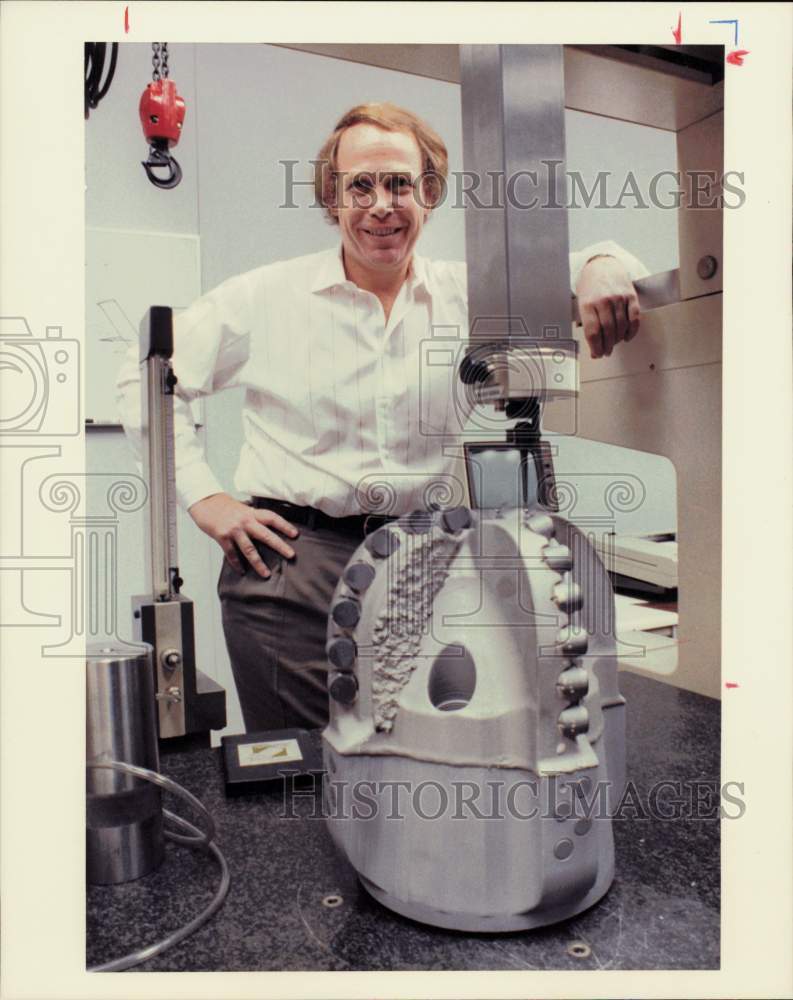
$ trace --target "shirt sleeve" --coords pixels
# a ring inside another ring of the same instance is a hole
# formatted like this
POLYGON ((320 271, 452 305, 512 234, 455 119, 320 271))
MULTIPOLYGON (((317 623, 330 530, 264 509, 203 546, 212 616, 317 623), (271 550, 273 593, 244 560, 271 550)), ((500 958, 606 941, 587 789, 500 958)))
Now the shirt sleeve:
MULTIPOLYGON (((641 261, 615 242, 610 240, 596 243, 579 251, 571 252, 569 256, 570 266, 570 281, 572 294, 576 295, 576 287, 582 271, 588 261, 598 255, 605 255, 612 256, 623 263, 632 281, 636 281, 649 275, 649 271, 641 261)), ((466 296, 466 262, 448 262, 455 282, 461 295, 466 296)))
POLYGON ((570 254, 571 290, 575 296, 576 289, 581 272, 588 261, 598 255, 612 256, 623 263, 632 281, 636 281, 649 275, 649 272, 642 262, 623 248, 613 241, 602 241, 570 254))
MULTIPOLYGON (((239 384, 239 375, 249 356, 250 320, 249 295, 243 275, 229 280, 174 317, 174 349, 172 363, 177 380, 173 401, 176 493, 180 505, 186 509, 203 498, 225 490, 207 463, 204 448, 196 432, 190 403, 196 399, 239 384)), ((127 437, 139 466, 142 460, 141 372, 138 343, 133 343, 124 359, 116 380, 116 397, 119 414, 127 437)))

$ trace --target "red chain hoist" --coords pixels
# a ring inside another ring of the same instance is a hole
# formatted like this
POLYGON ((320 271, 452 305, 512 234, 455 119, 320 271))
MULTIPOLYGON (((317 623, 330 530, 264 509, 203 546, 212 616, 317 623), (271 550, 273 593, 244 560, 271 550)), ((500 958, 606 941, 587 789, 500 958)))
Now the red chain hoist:
POLYGON ((152 44, 153 54, 152 62, 153 66, 152 82, 148 84, 141 97, 139 111, 142 128, 149 146, 149 157, 142 164, 151 183, 158 187, 168 189, 179 185, 183 174, 178 163, 167 151, 178 143, 185 114, 185 101, 178 95, 175 83, 169 79, 168 42, 156 43, 152 44), (169 172, 163 178, 153 171, 164 167, 169 172))

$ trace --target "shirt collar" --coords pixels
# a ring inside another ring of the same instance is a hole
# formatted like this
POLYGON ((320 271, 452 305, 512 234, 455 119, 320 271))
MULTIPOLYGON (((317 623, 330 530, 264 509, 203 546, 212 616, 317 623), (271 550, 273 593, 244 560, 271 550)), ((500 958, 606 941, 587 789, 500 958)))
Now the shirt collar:
MULTIPOLYGON (((346 276, 344 269, 342 251, 342 247, 340 243, 337 248, 329 250, 322 254, 316 276, 311 287, 311 292, 320 292, 335 287, 345 286, 356 287, 346 276)), ((424 287, 431 295, 431 287, 426 259, 414 253, 411 268, 407 281, 414 291, 420 287, 424 287)))
POLYGON ((414 254, 412 261, 413 290, 423 287, 431 296, 432 292, 428 271, 427 262, 424 257, 414 254))
POLYGON ((354 284, 346 278, 343 264, 341 243, 337 248, 329 250, 321 254, 317 273, 311 287, 311 292, 318 292, 337 286, 354 284))

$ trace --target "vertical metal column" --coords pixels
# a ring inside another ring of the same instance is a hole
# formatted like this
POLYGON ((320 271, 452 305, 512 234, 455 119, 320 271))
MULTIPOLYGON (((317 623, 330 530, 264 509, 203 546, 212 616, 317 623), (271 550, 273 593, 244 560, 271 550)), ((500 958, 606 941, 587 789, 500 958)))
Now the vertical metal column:
MULTIPOLYGON (((569 338, 571 306, 566 196, 563 47, 546 45, 461 46, 461 82, 466 188, 470 192, 465 206, 470 334, 472 340, 510 341, 510 347, 538 347, 537 340, 569 338)), ((505 398, 522 394, 513 375, 500 379, 505 398)))
POLYGON ((180 592, 182 582, 178 571, 175 478, 175 446, 173 420, 173 395, 177 380, 170 363, 173 352, 173 325, 171 307, 152 306, 142 320, 140 362, 146 368, 141 381, 143 422, 144 466, 148 475, 149 497, 149 526, 147 552, 150 593, 132 597, 135 639, 152 645, 155 676, 155 698, 159 704, 159 736, 163 739, 207 732, 226 725, 225 691, 196 667, 193 602, 180 592))
POLYGON ((170 360, 173 350, 172 311, 169 307, 152 306, 141 322, 141 365, 145 367, 142 379, 142 422, 143 466, 147 474, 149 489, 149 536, 146 551, 147 572, 152 595, 159 600, 171 600, 179 590, 176 526, 175 474, 173 416, 173 390, 176 380, 172 373, 170 360))

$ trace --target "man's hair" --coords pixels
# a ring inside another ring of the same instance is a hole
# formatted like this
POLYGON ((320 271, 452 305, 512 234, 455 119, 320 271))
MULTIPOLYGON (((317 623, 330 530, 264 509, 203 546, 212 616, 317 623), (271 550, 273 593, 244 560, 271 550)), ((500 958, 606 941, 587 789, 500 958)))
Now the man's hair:
POLYGON ((448 156, 446 146, 438 134, 424 121, 408 110, 388 102, 362 104, 352 108, 343 115, 318 153, 314 168, 314 181, 316 200, 324 207, 326 216, 331 223, 338 224, 338 220, 331 210, 336 205, 338 161, 338 149, 341 137, 346 130, 357 124, 366 123, 391 132, 407 132, 416 139, 422 158, 422 188, 419 196, 424 207, 431 208, 439 202, 443 194, 448 171, 448 156))

